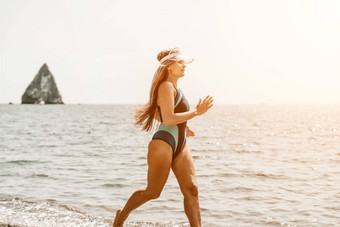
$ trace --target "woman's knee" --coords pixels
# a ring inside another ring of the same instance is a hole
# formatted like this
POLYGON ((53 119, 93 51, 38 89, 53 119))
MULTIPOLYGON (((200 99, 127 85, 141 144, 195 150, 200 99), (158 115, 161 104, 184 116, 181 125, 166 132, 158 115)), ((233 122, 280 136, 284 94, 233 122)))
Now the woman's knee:
POLYGON ((150 199, 156 199, 160 197, 162 190, 153 189, 149 189, 147 188, 145 193, 147 193, 147 195, 149 198, 150 199))
POLYGON ((186 196, 194 197, 198 197, 198 188, 197 183, 193 182, 192 182, 188 184, 182 189, 182 192, 185 197, 186 196))

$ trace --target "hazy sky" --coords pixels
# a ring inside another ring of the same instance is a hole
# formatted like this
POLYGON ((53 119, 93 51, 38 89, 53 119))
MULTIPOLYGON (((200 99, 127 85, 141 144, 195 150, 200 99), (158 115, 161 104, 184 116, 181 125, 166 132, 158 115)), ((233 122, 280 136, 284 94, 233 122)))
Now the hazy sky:
POLYGON ((56 1, 42 0, 0 0, 0 103, 20 103, 22 95, 42 65, 46 62, 54 76, 61 94, 65 103, 143 103, 147 101, 152 78, 158 64, 156 57, 160 50, 179 46, 185 54, 195 57, 195 61, 187 67, 186 76, 179 81, 178 85, 185 94, 192 105, 196 104, 199 98, 211 94, 217 104, 340 104, 340 1, 334 0, 305 1, 297 0, 286 1, 280 0, 237 0, 233 1, 221 0, 174 0, 168 1, 156 0, 86 1, 60 0, 56 1))

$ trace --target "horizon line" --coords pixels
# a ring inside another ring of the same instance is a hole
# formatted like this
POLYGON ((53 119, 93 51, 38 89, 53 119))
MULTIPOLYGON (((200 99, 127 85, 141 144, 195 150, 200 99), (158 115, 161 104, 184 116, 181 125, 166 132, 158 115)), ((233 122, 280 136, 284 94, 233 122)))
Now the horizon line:
MULTIPOLYGON (((225 105, 270 105, 268 106, 273 105, 273 106, 278 105, 316 105, 314 106, 321 105, 334 105, 332 106, 340 105, 340 103, 214 103, 214 105, 222 106, 225 105)), ((25 104, 19 103, 10 102, 6 103, 0 103, 0 105, 142 105, 145 103, 80 103, 82 102, 77 103, 73 103, 55 104, 25 104)), ((189 105, 192 106, 196 106, 194 105, 189 105)))

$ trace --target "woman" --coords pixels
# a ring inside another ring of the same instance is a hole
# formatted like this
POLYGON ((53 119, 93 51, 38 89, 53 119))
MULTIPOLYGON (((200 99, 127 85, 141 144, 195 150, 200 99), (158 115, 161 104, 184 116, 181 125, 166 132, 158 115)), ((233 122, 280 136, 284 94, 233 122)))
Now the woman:
POLYGON ((155 119, 161 122, 157 131, 148 146, 148 157, 147 155, 148 166, 147 187, 134 192, 127 202, 124 208, 117 210, 115 219, 113 225, 115 227, 122 226, 130 213, 132 211, 149 200, 158 198, 166 182, 171 168, 177 179, 184 197, 184 209, 191 226, 201 226, 201 220, 198 196, 197 184, 192 156, 186 144, 186 136, 195 136, 194 132, 185 124, 188 120, 205 113, 212 107, 213 97, 207 96, 202 103, 201 98, 195 109, 190 111, 188 102, 181 91, 177 87, 178 79, 184 76, 185 64, 193 61, 193 59, 182 55, 177 47, 173 49, 161 51, 157 57, 160 64, 154 76, 150 92, 150 101, 135 112, 136 125, 142 126, 142 130, 151 131, 155 119))

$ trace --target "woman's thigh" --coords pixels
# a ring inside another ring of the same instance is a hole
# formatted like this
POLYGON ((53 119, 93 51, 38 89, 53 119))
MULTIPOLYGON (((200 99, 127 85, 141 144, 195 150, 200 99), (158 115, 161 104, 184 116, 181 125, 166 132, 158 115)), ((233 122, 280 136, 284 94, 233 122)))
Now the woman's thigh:
POLYGON ((161 140, 153 140, 149 143, 148 150, 148 158, 147 156, 148 164, 148 189, 160 193, 164 186, 168 178, 171 166, 172 160, 172 149, 169 144, 161 140))
POLYGON ((197 181, 195 173, 194 163, 193 160, 192 155, 187 145, 186 143, 182 151, 178 155, 175 159, 172 164, 172 169, 175 175, 180 186, 181 190, 184 195, 187 193, 193 194, 197 195, 198 191, 197 190, 197 181))

